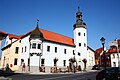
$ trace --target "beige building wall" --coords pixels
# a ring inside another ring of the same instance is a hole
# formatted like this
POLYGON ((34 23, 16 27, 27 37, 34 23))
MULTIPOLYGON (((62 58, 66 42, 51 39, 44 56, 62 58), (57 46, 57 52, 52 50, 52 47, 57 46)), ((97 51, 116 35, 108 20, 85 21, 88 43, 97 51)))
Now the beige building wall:
POLYGON ((88 49, 88 59, 87 63, 89 67, 89 69, 93 68, 91 67, 95 65, 95 56, 94 51, 89 48, 88 49))
POLYGON ((9 64, 9 68, 14 71, 18 70, 19 66, 18 62, 19 63, 18 61, 21 61, 19 59, 19 55, 20 45, 19 40, 16 40, 16 41, 7 46, 4 50, 3 48, 1 60, 1 68, 5 68, 7 63, 9 64), (15 53, 16 49, 17 46, 18 48, 18 53, 15 53), (17 64, 15 64, 15 59, 17 59, 17 64))

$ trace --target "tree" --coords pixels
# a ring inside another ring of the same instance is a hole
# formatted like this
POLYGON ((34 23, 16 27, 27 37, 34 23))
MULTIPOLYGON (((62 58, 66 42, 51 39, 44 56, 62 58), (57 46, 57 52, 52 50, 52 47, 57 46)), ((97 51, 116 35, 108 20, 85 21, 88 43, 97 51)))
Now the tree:
POLYGON ((82 60, 84 64, 84 70, 86 70, 86 67, 87 59, 83 58, 85 59, 82 60))

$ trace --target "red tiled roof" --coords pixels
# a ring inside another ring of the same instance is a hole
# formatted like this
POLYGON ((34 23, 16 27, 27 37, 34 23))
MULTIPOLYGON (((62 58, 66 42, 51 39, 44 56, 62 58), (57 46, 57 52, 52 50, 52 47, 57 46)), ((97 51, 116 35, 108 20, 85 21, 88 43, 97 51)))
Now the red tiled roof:
MULTIPOLYGON (((60 34, 46 30, 39 28, 39 29, 42 33, 45 40, 59 43, 69 45, 74 47, 75 46, 74 41, 74 39, 60 34)), ((22 38, 26 37, 28 35, 33 31, 35 30, 35 29, 31 31, 20 37, 22 38)))
POLYGON ((120 50, 115 49, 111 48, 108 50, 108 53, 115 53, 120 52, 120 50))
POLYGON ((12 34, 8 34, 9 38, 12 39, 12 38, 19 39, 21 38, 21 36, 17 36, 12 34))
POLYGON ((14 43, 20 39, 18 39, 8 45, 2 48, 1 50, 4 50, 9 47, 14 43))
POLYGON ((4 37, 6 37, 7 33, 6 33, 2 31, 0 31, 0 39, 4 37))
POLYGON ((2 31, 0 31, 0 34, 8 34, 2 31))
POLYGON ((102 52, 103 48, 100 48, 95 50, 95 54, 100 54, 102 52))
POLYGON ((66 36, 52 32, 46 30, 40 29, 39 29, 42 33, 45 40, 56 42, 68 45, 73 46, 75 46, 74 41, 74 39, 72 38, 70 38, 66 36))

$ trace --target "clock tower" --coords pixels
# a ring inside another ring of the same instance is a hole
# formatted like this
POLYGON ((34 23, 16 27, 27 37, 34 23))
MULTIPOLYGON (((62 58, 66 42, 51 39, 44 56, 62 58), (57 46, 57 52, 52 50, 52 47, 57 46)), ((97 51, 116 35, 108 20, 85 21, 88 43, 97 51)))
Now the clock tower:
POLYGON ((83 22, 82 17, 82 12, 81 12, 79 7, 78 6, 78 10, 76 14, 76 23, 73 25, 74 29, 74 43, 76 47, 75 48, 75 53, 78 65, 81 65, 82 70, 84 66, 83 59, 88 59, 87 46, 87 33, 86 24, 83 22))

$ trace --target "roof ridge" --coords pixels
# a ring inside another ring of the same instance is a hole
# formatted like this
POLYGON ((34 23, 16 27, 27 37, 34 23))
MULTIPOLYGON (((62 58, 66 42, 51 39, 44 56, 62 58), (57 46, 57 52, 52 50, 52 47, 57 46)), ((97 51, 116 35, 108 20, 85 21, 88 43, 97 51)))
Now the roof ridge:
POLYGON ((51 31, 45 29, 39 28, 39 29, 50 32, 63 36, 69 38, 74 39, 70 37, 62 34, 51 31))

